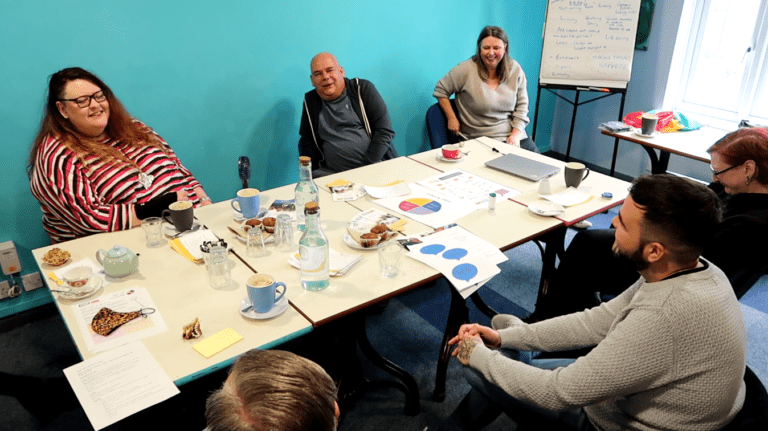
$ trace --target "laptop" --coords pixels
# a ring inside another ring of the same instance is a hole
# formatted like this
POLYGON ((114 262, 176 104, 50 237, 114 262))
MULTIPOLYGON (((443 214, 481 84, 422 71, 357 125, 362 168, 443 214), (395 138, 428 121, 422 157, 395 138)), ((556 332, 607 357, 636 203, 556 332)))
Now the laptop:
POLYGON ((507 154, 503 156, 486 162, 485 165, 491 168, 496 169, 515 176, 534 182, 551 176, 561 171, 558 167, 535 161, 524 157, 512 154, 507 154))

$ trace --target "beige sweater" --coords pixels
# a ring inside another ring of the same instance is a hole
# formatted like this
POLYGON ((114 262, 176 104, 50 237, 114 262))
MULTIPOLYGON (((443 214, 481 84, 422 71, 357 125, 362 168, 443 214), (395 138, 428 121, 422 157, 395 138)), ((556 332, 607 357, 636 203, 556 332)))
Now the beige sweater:
POLYGON ((526 137, 525 128, 529 122, 528 113, 528 105, 527 80, 522 68, 515 60, 511 59, 511 67, 507 81, 492 90, 479 76, 476 63, 470 59, 457 65, 437 83, 433 95, 437 98, 448 98, 455 93, 457 109, 456 115, 460 121, 462 133, 471 138, 485 136, 505 142, 514 127, 522 132, 521 139, 526 137))
POLYGON ((528 325, 513 316, 500 315, 493 318, 493 325, 500 333, 504 349, 555 351, 584 346, 597 345, 590 353, 568 366, 554 370, 543 370, 506 358, 497 351, 479 345, 472 352, 470 365, 515 398, 552 410, 582 407, 594 425, 601 430, 708 430, 721 428, 742 408, 745 394, 744 375, 746 346, 745 328, 739 305, 727 278, 720 270, 702 259, 708 268, 654 283, 647 283, 642 277, 629 289, 613 300, 592 309, 528 325))

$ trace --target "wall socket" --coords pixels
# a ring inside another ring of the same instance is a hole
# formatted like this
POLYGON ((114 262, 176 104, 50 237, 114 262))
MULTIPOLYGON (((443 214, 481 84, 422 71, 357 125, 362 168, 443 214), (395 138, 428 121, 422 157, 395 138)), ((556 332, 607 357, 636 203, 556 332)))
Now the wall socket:
POLYGON ((6 241, 1 243, 0 244, 0 265, 4 274, 9 275, 21 272, 22 268, 16 248, 12 241, 6 241))
POLYGON ((0 281, 0 299, 8 298, 10 296, 9 293, 10 285, 8 281, 2 280, 4 281, 0 281))
POLYGON ((28 292, 34 290, 43 286, 43 281, 41 277, 41 272, 36 272, 28 274, 22 276, 22 281, 24 289, 28 292))

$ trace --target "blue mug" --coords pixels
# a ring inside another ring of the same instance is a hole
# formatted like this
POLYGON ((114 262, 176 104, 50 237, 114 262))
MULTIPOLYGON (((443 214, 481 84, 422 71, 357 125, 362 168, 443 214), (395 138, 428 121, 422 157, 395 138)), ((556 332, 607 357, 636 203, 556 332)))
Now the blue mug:
POLYGON ((246 219, 255 218, 259 211, 260 203, 260 194, 259 190, 252 188, 246 188, 237 192, 237 197, 231 201, 232 208, 241 213, 246 219))
POLYGON ((287 291, 287 287, 285 283, 281 282, 276 282, 273 276, 264 274, 257 274, 250 277, 246 283, 249 300, 254 311, 258 313, 266 313, 270 311, 277 302, 281 300, 287 291), (277 286, 282 286, 283 290, 281 294, 276 297, 276 290, 277 286))

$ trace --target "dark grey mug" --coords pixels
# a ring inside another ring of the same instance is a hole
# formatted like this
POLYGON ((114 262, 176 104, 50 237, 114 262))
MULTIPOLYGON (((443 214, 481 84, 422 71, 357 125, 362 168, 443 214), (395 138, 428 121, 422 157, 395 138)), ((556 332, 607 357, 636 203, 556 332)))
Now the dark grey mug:
POLYGON ((174 225, 177 232, 183 232, 189 230, 193 225, 193 207, 191 202, 187 201, 179 201, 171 204, 168 209, 163 210, 162 215, 163 220, 174 225))
POLYGON ((584 164, 576 162, 566 163, 564 171, 566 187, 571 187, 578 188, 582 181, 588 177, 590 170, 584 164))

